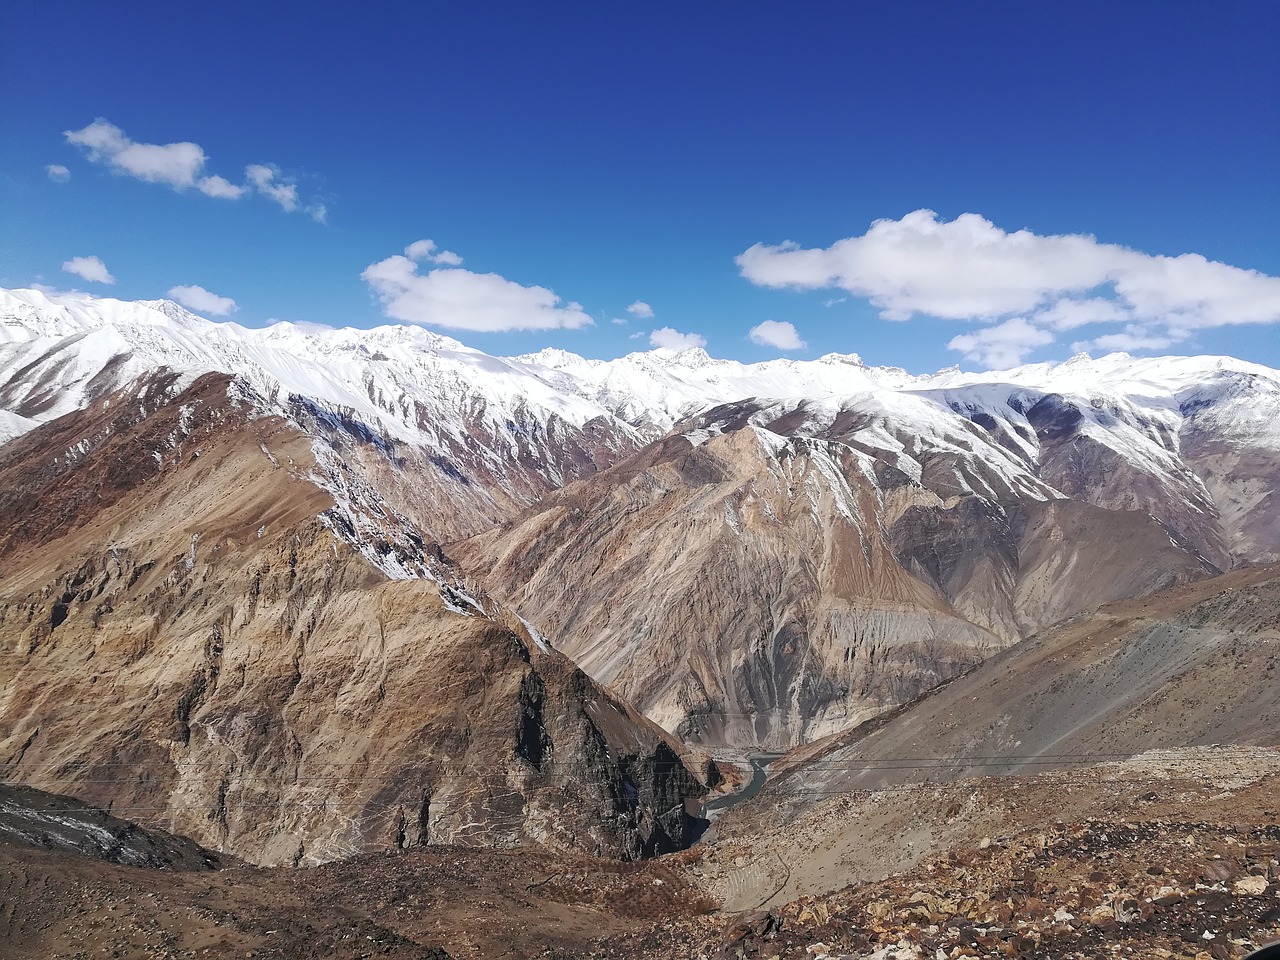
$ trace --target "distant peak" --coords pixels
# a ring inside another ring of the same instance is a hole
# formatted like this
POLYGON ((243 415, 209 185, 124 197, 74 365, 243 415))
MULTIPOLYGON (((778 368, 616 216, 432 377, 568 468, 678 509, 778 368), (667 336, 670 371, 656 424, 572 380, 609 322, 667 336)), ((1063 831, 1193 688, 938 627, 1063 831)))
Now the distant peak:
POLYGON ((518 362, 534 364, 555 369, 584 365, 593 366, 598 365, 601 361, 588 359, 560 348, 547 347, 534 352, 509 358, 518 362))
POLYGON ((645 354, 653 360, 665 366, 673 366, 693 368, 729 363, 729 361, 712 358, 703 347, 691 347, 680 349, 674 349, 666 347, 658 347, 645 354))
POLYGON ((842 354, 833 352, 824 355, 818 358, 818 362, 832 364, 842 364, 861 367, 866 367, 865 363, 859 354, 853 353, 842 354))

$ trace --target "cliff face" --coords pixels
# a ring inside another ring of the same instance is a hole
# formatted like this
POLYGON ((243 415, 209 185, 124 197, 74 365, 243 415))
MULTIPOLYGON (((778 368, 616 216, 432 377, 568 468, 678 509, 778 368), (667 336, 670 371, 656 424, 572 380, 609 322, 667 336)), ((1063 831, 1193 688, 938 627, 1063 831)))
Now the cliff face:
POLYGON ((0 658, 0 756, 7 778, 78 798, 258 863, 316 863, 362 851, 429 843, 498 846, 529 840, 629 858, 675 848, 688 841, 683 799, 703 792, 673 743, 490 601, 474 594, 422 549, 410 523, 382 503, 334 453, 284 418, 256 416, 252 399, 229 377, 209 375, 182 391, 164 376, 135 383, 0 449, 0 658))

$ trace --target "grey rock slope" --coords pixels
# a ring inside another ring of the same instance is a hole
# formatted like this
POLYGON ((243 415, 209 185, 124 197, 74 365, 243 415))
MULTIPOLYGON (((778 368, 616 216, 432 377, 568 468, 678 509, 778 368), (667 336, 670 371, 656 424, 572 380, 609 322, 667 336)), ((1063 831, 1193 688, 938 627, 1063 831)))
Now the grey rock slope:
POLYGON ((1114 603, 1019 644, 899 711, 794 751, 773 768, 760 800, 801 809, 830 794, 916 783, 947 783, 974 776, 999 776, 1078 767, 1150 751, 1220 744, 1280 746, 1280 567, 1272 565, 1244 569, 1142 598, 1114 603))

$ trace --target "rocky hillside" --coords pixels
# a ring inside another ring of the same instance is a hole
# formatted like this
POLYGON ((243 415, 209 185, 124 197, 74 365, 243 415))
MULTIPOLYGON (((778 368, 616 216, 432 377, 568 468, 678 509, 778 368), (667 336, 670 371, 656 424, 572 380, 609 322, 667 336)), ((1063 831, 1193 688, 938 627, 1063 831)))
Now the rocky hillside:
POLYGON ((604 691, 532 631, 451 576, 408 521, 384 504, 335 450, 280 416, 264 416, 250 387, 225 375, 205 375, 187 385, 171 374, 135 381, 0 448, 0 759, 7 779, 75 797, 258 863, 316 863, 364 851, 436 843, 496 846, 531 841, 631 858, 682 846, 691 827, 683 802, 703 792, 673 740, 604 691))
MULTIPOLYGON (((893 708, 1051 624, 1123 598, 1280 556, 1280 500, 1274 495, 1280 451, 1280 375, 1265 367, 1220 357, 1134 359, 1123 354, 979 374, 950 370, 922 376, 866 365, 854 354, 750 364, 714 359, 701 350, 656 350, 601 362, 553 350, 512 358, 493 357, 419 328, 333 329, 282 324, 256 330, 202 319, 167 301, 135 303, 32 291, 0 291, 0 436, 24 437, 37 425, 104 400, 131 384, 167 376, 171 389, 185 389, 210 372, 231 376, 257 416, 279 418, 320 443, 316 472, 336 500, 364 506, 339 512, 335 533, 374 565, 395 576, 420 574, 411 557, 428 541, 442 541, 481 586, 546 634, 593 675, 680 736, 742 748, 789 747, 893 708)), ((18 518, 25 539, 68 505, 60 503, 18 518)), ((163 457, 165 436, 148 440, 163 457)))
POLYGON ((1225 744, 1280 745, 1280 567, 1274 565, 1244 569, 1142 598, 1114 603, 1022 643, 896 713, 801 748, 774 765, 761 797, 735 814, 748 815, 752 805, 794 811, 810 808, 828 794, 916 783, 951 782, 974 776, 1003 776, 1077 767, 1154 750, 1225 744))
POLYGON ((216 869, 229 860, 186 839, 162 832, 142 829, 136 823, 114 817, 99 809, 67 797, 12 784, 0 784, 0 842, 12 848, 25 847, 95 859, 109 863, 160 870, 201 871, 216 869))
POLYGON ((1273 800, 1280 780, 1280 755, 1241 747, 1159 752, 1086 770, 841 794, 803 816, 657 860, 623 863, 537 848, 506 850, 422 847, 308 868, 249 869, 234 863, 202 873, 137 869, 9 842, 0 833, 0 933, 8 956, 29 960, 94 953, 318 960, 378 956, 407 960, 577 958, 624 960, 778 957, 784 960, 934 960, 938 957, 1096 958, 1119 954, 1173 960, 1236 960, 1280 936, 1280 824, 1273 800))
POLYGON ((1216 572, 1197 547, 1145 511, 1064 498, 1010 453, 995 461, 971 452, 991 433, 956 414, 948 445, 929 450, 900 427, 895 455, 867 448, 860 438, 876 430, 886 445, 889 425, 869 426, 854 407, 816 421, 812 414, 741 403, 700 416, 690 430, 549 496, 523 519, 447 549, 486 586, 560 641, 564 651, 668 728, 686 737, 770 749, 786 748, 907 702, 1042 627, 1100 604, 1216 572))

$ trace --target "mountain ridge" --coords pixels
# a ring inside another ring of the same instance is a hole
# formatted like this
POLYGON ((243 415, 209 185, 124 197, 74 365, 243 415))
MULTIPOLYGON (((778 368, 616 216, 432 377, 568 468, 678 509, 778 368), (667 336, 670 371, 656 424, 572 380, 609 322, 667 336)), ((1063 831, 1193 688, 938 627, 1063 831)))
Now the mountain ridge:
MULTIPOLYGON (((603 362, 552 349, 516 358, 492 357, 421 327, 325 328, 289 323, 261 329, 208 321, 163 300, 137 303, 13 290, 0 293, 0 427, 18 434, 101 401, 145 405, 145 384, 162 375, 175 391, 216 370, 251 418, 279 417, 311 440, 312 482, 336 501, 320 521, 393 580, 423 576, 413 552, 433 541, 445 545, 474 581, 672 731, 698 721, 712 737, 781 747, 893 706, 1054 621, 1110 600, 1253 562, 1280 560, 1280 507, 1273 476, 1280 454, 1280 372, 1232 358, 1086 358, 985 373, 948 370, 925 376, 867 366, 854 354, 748 364, 713 359, 703 350, 655 350, 603 362), (725 605, 743 615, 717 620, 725 605)), ((81 439, 31 455, 75 459, 81 439)), ((170 447, 158 435, 152 455, 164 460, 170 447)))

